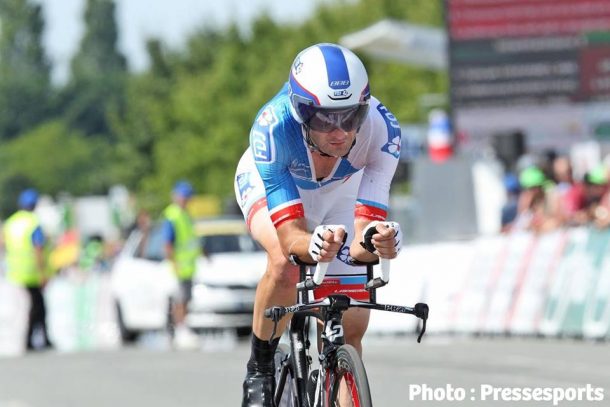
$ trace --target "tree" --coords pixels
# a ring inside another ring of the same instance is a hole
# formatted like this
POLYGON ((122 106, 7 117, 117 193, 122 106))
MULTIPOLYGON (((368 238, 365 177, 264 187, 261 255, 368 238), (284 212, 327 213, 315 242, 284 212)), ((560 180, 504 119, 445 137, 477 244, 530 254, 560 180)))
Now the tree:
POLYGON ((124 88, 127 69, 126 59, 117 49, 118 32, 115 17, 115 4, 113 0, 88 0, 84 16, 85 24, 85 34, 81 42, 80 47, 71 64, 71 78, 64 95, 65 107, 65 116, 71 126, 83 130, 87 136, 102 135, 108 138, 113 138, 109 122, 113 116, 121 115, 124 110, 124 88))
POLYGON ((44 24, 41 14, 41 6, 32 4, 25 0, 1 0, 0 5, 0 139, 10 139, 15 137, 20 133, 36 125, 48 117, 51 107, 50 65, 45 55, 42 43, 42 35, 44 24))
POLYGON ((64 192, 75 194, 105 193, 108 187, 112 185, 114 173, 111 167, 111 148, 104 140, 85 138, 82 133, 70 129, 66 123, 60 120, 55 120, 44 123, 15 139, 0 145, 0 158, 3 164, 0 168, 0 196, 5 198, 0 200, 3 205, 16 199, 15 190, 34 186, 44 193, 53 194, 64 192))

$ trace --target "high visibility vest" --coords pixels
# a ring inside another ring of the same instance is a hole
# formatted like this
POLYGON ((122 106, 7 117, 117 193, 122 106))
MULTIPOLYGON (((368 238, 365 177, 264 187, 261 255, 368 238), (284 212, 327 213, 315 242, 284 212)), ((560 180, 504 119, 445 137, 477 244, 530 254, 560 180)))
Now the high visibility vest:
POLYGON ((186 210, 175 204, 170 204, 164 211, 165 218, 171 222, 174 228, 175 233, 174 252, 178 277, 183 280, 192 278, 196 270, 196 260, 200 253, 199 244, 195 234, 192 220, 186 210))
POLYGON ((4 233, 6 249, 6 257, 7 273, 8 279, 14 283, 30 287, 36 287, 41 285, 42 281, 42 275, 38 268, 36 257, 36 250, 32 241, 32 236, 35 230, 39 225, 38 219, 34 213, 24 210, 20 210, 11 216, 6 222, 4 226, 4 233))

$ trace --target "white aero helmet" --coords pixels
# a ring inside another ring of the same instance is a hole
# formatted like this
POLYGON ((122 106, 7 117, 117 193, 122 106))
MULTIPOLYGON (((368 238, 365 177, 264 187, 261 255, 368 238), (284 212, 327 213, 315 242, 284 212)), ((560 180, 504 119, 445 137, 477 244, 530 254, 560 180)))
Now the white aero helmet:
POLYGON ((292 105, 302 123, 309 129, 324 132, 329 132, 337 128, 347 131, 357 130, 363 124, 368 112, 370 95, 367 71, 363 64, 355 54, 346 48, 338 45, 327 43, 312 45, 298 54, 293 63, 289 78, 289 94, 292 105))

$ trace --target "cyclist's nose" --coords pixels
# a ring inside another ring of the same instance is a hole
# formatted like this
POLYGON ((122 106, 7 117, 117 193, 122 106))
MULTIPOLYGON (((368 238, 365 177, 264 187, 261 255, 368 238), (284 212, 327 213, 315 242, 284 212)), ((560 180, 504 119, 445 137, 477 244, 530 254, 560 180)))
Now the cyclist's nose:
POLYGON ((339 127, 336 126, 328 133, 329 137, 334 138, 339 138, 337 139, 345 138, 349 133, 339 127))

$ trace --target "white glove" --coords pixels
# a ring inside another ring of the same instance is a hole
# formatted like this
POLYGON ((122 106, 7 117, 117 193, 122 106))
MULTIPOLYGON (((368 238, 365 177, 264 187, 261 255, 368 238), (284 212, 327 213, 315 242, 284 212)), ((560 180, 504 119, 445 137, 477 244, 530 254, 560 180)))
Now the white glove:
MULTIPOLYGON (((383 224, 395 230, 395 236, 394 236, 396 252, 399 253, 402 246, 402 234, 400 226, 397 222, 385 221, 387 222, 373 221, 366 226, 363 231, 363 240, 360 244, 368 251, 373 253, 377 250, 372 243, 372 236, 377 233, 376 225, 383 224)), ((373 277, 376 278, 381 278, 386 284, 389 280, 390 268, 390 259, 380 258, 380 268, 374 270, 373 277)))
MULTIPOLYGON (((345 231, 345 225, 319 225, 313 231, 308 251, 312 258, 316 261, 318 261, 321 249, 324 241, 323 239, 323 235, 326 230, 329 230, 334 233, 337 230, 341 228, 345 231)), ((344 243, 347 236, 347 231, 344 238, 344 243)))
POLYGON ((395 230, 395 237, 394 235, 395 242, 396 252, 399 253, 402 247, 402 243, 403 237, 401 229, 399 223, 391 221, 373 221, 364 228, 363 233, 361 245, 369 252, 374 253, 376 250, 371 241, 374 234, 378 233, 376 227, 379 224, 383 224, 386 226, 395 230))

